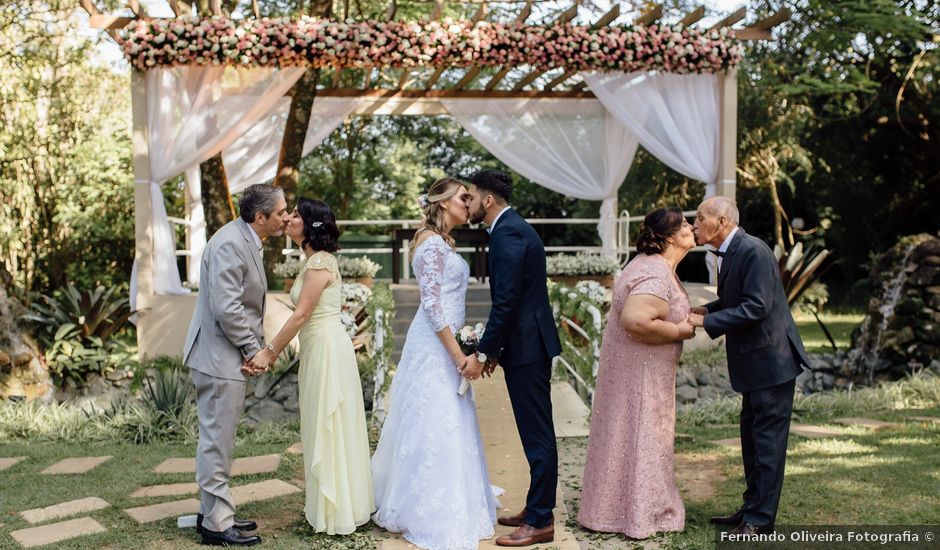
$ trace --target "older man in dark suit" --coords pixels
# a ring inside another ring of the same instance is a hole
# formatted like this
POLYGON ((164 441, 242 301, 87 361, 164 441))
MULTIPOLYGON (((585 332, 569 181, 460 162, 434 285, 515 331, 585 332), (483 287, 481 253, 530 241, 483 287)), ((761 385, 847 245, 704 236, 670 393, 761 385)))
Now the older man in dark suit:
POLYGON ((734 390, 742 393, 743 403, 740 419, 740 431, 746 486, 742 507, 732 515, 712 517, 712 523, 736 525, 734 532, 749 534, 771 532, 774 525, 783 482, 789 429, 796 378, 809 362, 786 299, 776 259, 771 249, 761 240, 747 234, 738 225, 738 211, 733 201, 724 197, 711 197, 699 206, 693 229, 698 243, 715 246, 718 257, 718 300, 692 310, 689 321, 695 326, 702 326, 712 339, 724 335, 730 379, 734 390))

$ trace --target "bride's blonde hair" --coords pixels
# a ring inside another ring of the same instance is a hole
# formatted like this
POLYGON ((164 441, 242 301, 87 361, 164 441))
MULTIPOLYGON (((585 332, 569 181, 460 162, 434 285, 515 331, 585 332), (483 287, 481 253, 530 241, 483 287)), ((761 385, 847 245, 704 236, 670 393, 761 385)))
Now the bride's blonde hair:
POLYGON ((456 245, 454 240, 446 231, 444 220, 444 210, 441 203, 466 190, 466 185, 459 180, 449 177, 444 177, 433 182, 429 189, 422 210, 423 222, 416 232, 409 247, 409 259, 413 259, 420 235, 425 232, 430 231, 439 235, 454 249, 456 245))

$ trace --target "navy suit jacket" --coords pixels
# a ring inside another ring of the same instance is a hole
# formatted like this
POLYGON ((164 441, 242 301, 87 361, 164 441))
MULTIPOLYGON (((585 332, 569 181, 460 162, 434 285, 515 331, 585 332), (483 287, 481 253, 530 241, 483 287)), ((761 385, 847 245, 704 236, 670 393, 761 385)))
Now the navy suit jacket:
POLYGON ((488 260, 492 306, 478 350, 491 358, 497 358, 503 367, 546 361, 560 354, 561 348, 551 307, 548 300, 545 249, 536 231, 514 210, 508 209, 501 215, 490 234, 488 260))
POLYGON ((766 243, 738 228, 723 257, 718 279, 718 300, 705 305, 708 314, 704 317, 704 328, 710 337, 715 338, 725 334, 729 374, 732 388, 740 393, 772 387, 794 379, 802 372, 801 365, 810 366, 809 361, 788 305, 775 256, 766 243))

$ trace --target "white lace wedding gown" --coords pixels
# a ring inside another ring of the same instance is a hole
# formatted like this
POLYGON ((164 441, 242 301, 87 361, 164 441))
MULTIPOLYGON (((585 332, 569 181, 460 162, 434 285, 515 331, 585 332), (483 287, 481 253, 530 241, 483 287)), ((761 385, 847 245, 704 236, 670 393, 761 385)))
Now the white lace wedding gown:
POLYGON ((389 531, 402 533, 405 539, 418 546, 434 550, 476 550, 480 540, 493 537, 498 502, 490 485, 472 391, 462 398, 456 393, 461 379, 454 364, 435 332, 448 325, 455 333, 464 325, 465 300, 469 269, 467 263, 436 234, 424 241, 417 249, 412 264, 419 286, 421 304, 410 327, 390 391, 390 406, 372 462, 377 511, 374 516, 375 523, 389 531))

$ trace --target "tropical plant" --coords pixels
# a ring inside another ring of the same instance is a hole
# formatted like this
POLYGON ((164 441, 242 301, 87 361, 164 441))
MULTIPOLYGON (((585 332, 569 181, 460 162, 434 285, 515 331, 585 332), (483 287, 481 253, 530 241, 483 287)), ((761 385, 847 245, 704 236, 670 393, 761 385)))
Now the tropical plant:
POLYGON ((816 296, 816 303, 805 303, 803 308, 811 312, 835 351, 837 347, 834 338, 819 316, 819 311, 824 301, 820 302, 821 296, 819 289, 819 280, 830 264, 824 264, 831 251, 818 245, 811 245, 804 250, 803 242, 798 242, 786 252, 779 245, 774 247, 774 254, 778 261, 781 277, 788 304, 793 307, 811 288, 816 296))
POLYGON ((118 364, 131 363, 136 360, 136 352, 113 337, 125 326, 132 313, 128 299, 118 287, 107 288, 100 286, 91 291, 80 291, 70 284, 58 297, 43 295, 30 305, 30 310, 23 318, 32 323, 45 350, 45 356, 50 372, 58 386, 80 387, 91 374, 103 374, 118 364))
POLYGON ((38 327, 40 339, 50 345, 55 341, 60 339, 62 327, 68 325, 75 326, 77 336, 86 339, 97 338, 102 343, 106 342, 125 325, 133 313, 130 308, 129 299, 120 288, 115 286, 108 288, 99 285, 93 291, 79 290, 72 285, 68 285, 59 297, 44 295, 30 306, 30 312, 23 317, 38 327))

